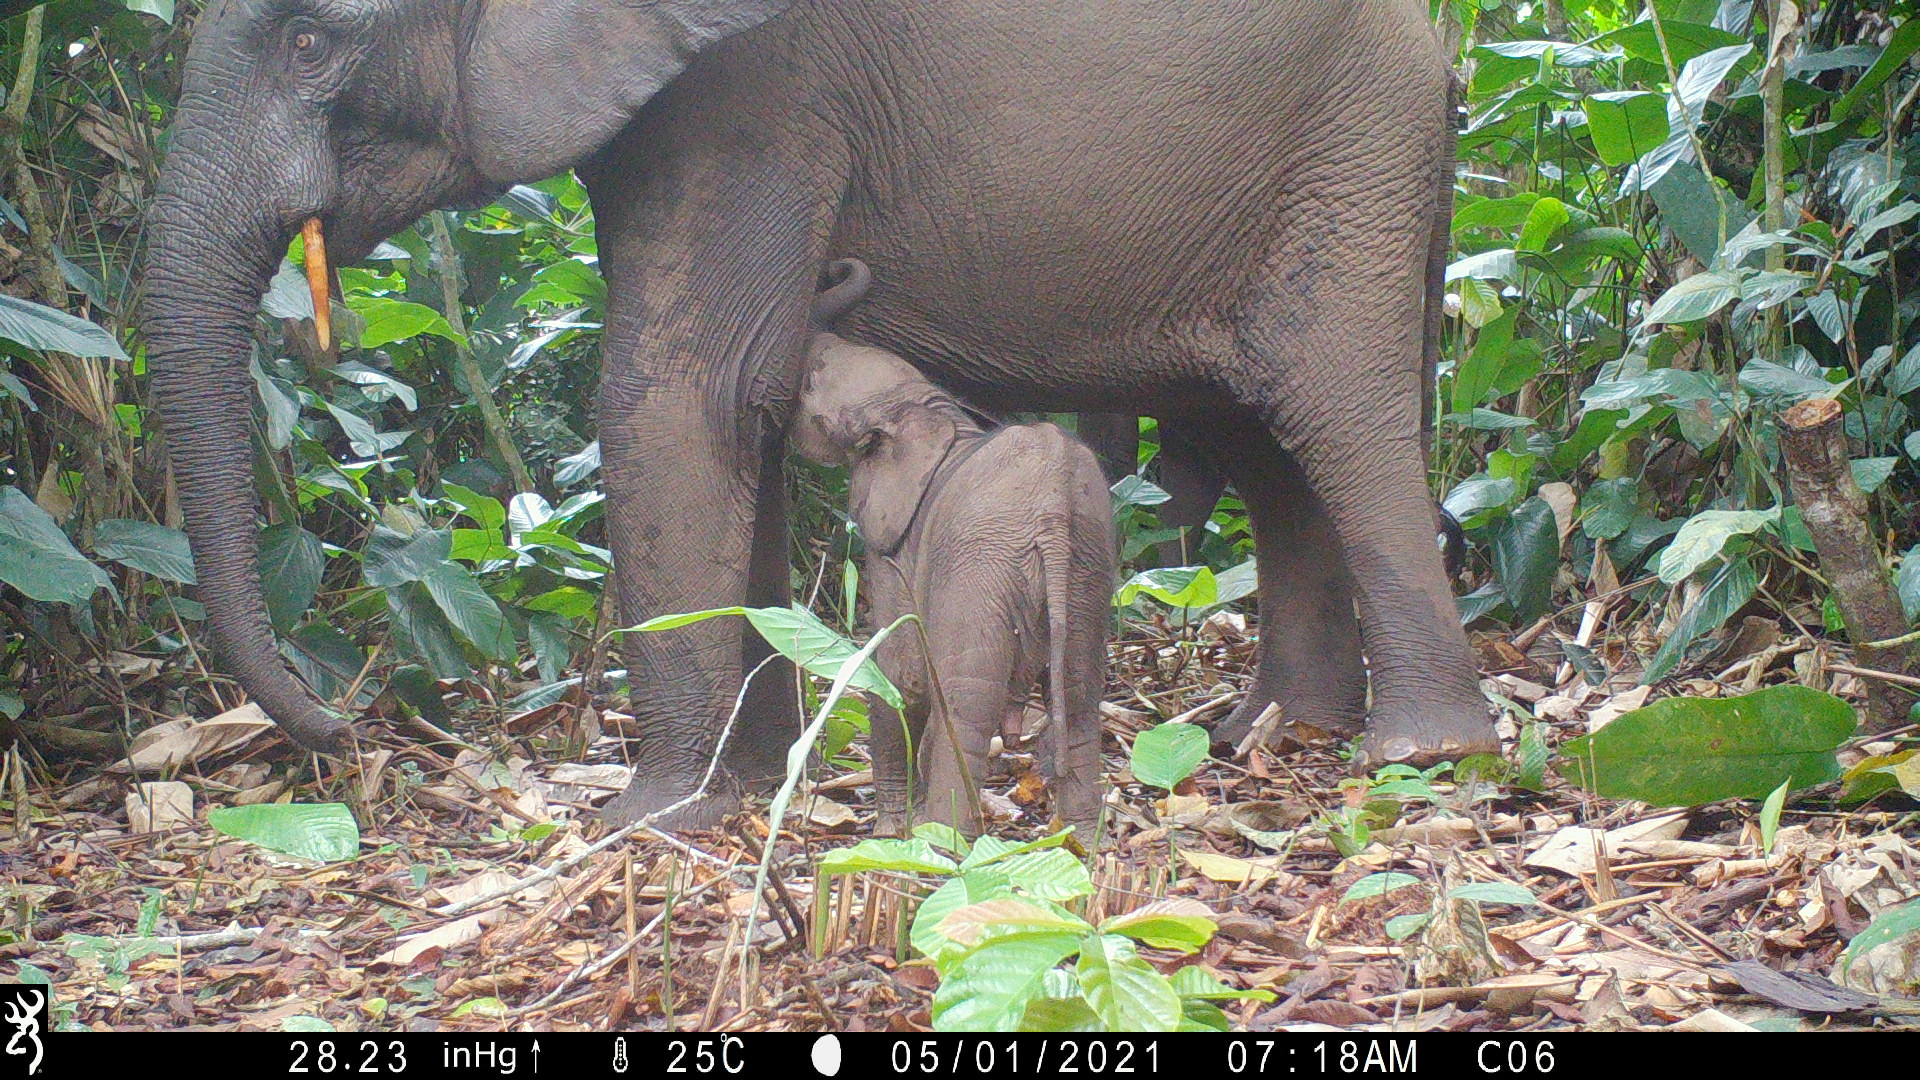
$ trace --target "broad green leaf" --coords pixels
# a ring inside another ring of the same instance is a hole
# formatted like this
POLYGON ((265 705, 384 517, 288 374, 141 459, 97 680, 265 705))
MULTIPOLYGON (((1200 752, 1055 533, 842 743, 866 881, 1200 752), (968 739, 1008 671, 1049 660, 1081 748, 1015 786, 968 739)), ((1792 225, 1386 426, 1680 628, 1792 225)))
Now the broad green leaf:
POLYGON ((1477 329, 1483 328, 1499 319, 1504 311, 1498 291, 1481 280, 1469 277, 1461 280, 1459 290, 1462 316, 1469 325, 1477 329))
POLYGON ((477 564, 481 564, 511 560, 517 558, 520 553, 503 541, 499 530, 483 529, 453 528, 451 532, 449 555, 450 559, 477 564))
POLYGON ((1210 568, 1202 566, 1153 569, 1136 574, 1116 592, 1113 603, 1117 607, 1127 607, 1143 594, 1176 608, 1209 607, 1217 602, 1218 593, 1217 582, 1210 568))
POLYGON ((1446 282, 1467 278, 1502 280, 1519 276, 1516 253, 1512 248, 1499 249, 1465 257, 1449 265, 1444 273, 1446 282))
POLYGON ((177 583, 191 585, 196 583, 193 561, 186 533, 154 523, 132 519, 116 518, 101 521, 96 526, 94 548, 96 554, 157 577, 177 583))
POLYGON ((507 520, 506 508, 496 499, 458 484, 444 483, 442 487, 444 497, 458 508, 481 528, 497 532, 503 528, 507 520))
POLYGON ((1386 872, 1368 875, 1354 882, 1346 891, 1339 902, 1343 903, 1380 896, 1400 889, 1419 884, 1419 879, 1409 874, 1397 872, 1386 872))
POLYGON ((1031 1001, 1039 995, 1047 980, 1047 973, 1079 947, 1080 938, 1067 933, 1046 936, 1002 939, 966 955, 945 972, 932 1002, 931 1018, 935 1031, 1002 1032, 1019 1030, 1031 1001))
POLYGON ((1661 557, 1659 578, 1666 584, 1675 585, 1685 580, 1720 554, 1729 540, 1764 529, 1779 520, 1778 507, 1762 511, 1750 510, 1744 511, 1708 510, 1695 515, 1682 526, 1661 557))
POLYGON ((1556 516, 1550 504, 1538 497, 1532 497, 1513 510, 1510 518, 1495 537, 1493 552, 1496 572, 1506 596, 1522 625, 1530 623, 1546 612, 1551 602, 1552 585, 1560 562, 1560 541, 1556 516))
POLYGON ((1183 999, 1272 1001, 1276 998, 1272 992, 1262 989, 1242 990, 1229 987, 1207 970, 1196 964, 1181 969, 1171 977, 1170 984, 1175 993, 1183 999))
POLYGON ((359 348, 370 350, 429 333, 458 343, 463 340, 453 329, 442 314, 427 306, 411 302, 381 297, 356 300, 352 307, 365 321, 359 340, 359 348))
POLYGON ((1698 321, 1711 315, 1741 297, 1741 283, 1737 276, 1725 271, 1707 271, 1687 278, 1672 287, 1657 300, 1644 319, 1647 325, 1698 321))
POLYGON ((1170 791, 1193 772, 1207 756, 1209 749, 1209 737, 1206 731, 1192 724, 1162 723, 1141 733, 1134 742, 1130 768, 1137 780, 1170 791))
POLYGON ((1758 575, 1746 558, 1736 558, 1724 564, 1691 606, 1684 611, 1665 641, 1649 660, 1641 678, 1642 685, 1650 685, 1667 676, 1683 660, 1690 645, 1704 635, 1714 632, 1749 601, 1758 588, 1758 575))
POLYGON ((921 902, 910 927, 909 940, 915 951, 943 965, 947 960, 966 952, 968 948, 939 933, 939 925, 949 914, 973 903, 997 896, 1007 896, 1010 887, 1003 876, 994 871, 982 871, 948 880, 921 902))
POLYGON ((450 555, 451 538, 448 532, 436 530, 422 530, 409 537, 382 525, 376 525, 366 545, 362 567, 363 576, 367 584, 379 588, 393 588, 412 582, 423 581, 438 567, 447 563, 450 555))
MULTIPOLYGON (((416 581, 386 587, 390 624, 405 653, 424 662, 436 679, 464 679, 473 675, 451 626, 423 585, 416 581)), ((326 623, 313 623, 308 626, 324 626, 326 623)))
POLYGON ((332 371, 344 379, 361 387, 362 393, 371 400, 383 402, 391 399, 400 401, 407 410, 416 411, 418 406, 417 395, 413 387, 391 375, 357 362, 348 362, 334 367, 332 371))
POLYGON ((951 826, 937 822, 925 822, 915 826, 912 832, 913 837, 925 841, 938 850, 960 854, 964 857, 969 852, 970 846, 964 835, 951 826))
POLYGON ((112 588, 111 581, 103 571, 77 551, 52 517, 19 489, 10 485, 0 485, 0 579, 34 600, 76 605, 85 603, 97 588, 112 588))
POLYGON ((1039 992, 1028 1001, 1025 1013, 1017 1030, 1024 1032, 1055 1033, 1098 1032, 1104 1030, 1100 1018, 1087 1003, 1072 975, 1058 969, 1051 969, 1046 973, 1039 992), (1063 978, 1066 986, 1056 987, 1063 978))
MULTIPOLYGON (((336 1031, 334 1025, 324 1019, 307 1015, 296 1015, 287 1017, 281 1021, 281 1031, 289 1033, 331 1033, 336 1031)), ((129 4, 146 2, 150 0, 129 0, 129 4)))
POLYGON ((1019 842, 1005 840, 991 835, 983 835, 975 841, 961 863, 961 870, 968 871, 999 863, 1026 852, 1056 847, 1064 844, 1070 833, 1064 831, 1029 841, 1019 842))
POLYGON ((1533 893, 1521 886, 1506 882, 1488 882, 1463 885, 1449 891, 1449 898, 1468 899, 1483 903, 1493 903, 1517 906, 1531 906, 1537 902, 1533 893))
POLYGON ((1104 934, 1118 934, 1138 940, 1152 947, 1190 953, 1200 950, 1213 936, 1218 927, 1203 906, 1196 901, 1175 899, 1152 902, 1130 912, 1105 920, 1098 929, 1104 934))
POLYGON ((1533 206, 1524 225, 1517 246, 1518 250, 1529 252, 1545 252, 1555 234, 1571 220, 1571 215, 1566 205, 1556 198, 1542 197, 1533 206))
POLYGON ((1657 806, 1692 806, 1729 798, 1762 799, 1785 779, 1796 789, 1837 779, 1841 774, 1834 750, 1853 734, 1857 722, 1852 707, 1839 698, 1799 685, 1779 685, 1738 697, 1722 699, 1671 698, 1623 715, 1598 732, 1563 745, 1560 772, 1580 786, 1609 798, 1642 800, 1657 806))
POLYGON ((1638 481, 1629 476, 1615 479, 1597 481, 1589 487, 1580 500, 1582 529, 1589 538, 1610 540, 1624 533, 1638 514, 1638 481))
POLYGON ((1661 145, 1670 132, 1666 97, 1656 93, 1631 90, 1590 94, 1585 103, 1589 132, 1597 154, 1605 165, 1615 167, 1630 164, 1661 145))
MULTIPOLYGON (((858 652, 860 648, 802 608, 760 608, 728 607, 698 612, 656 617, 627 630, 633 632, 650 632, 670 630, 715 617, 733 615, 744 616, 770 645, 784 656, 809 671, 824 678, 835 678, 843 664, 858 652)), ((849 682, 853 687, 874 693, 897 709, 905 707, 901 694, 869 658, 849 682)), ((903 632, 914 633, 912 627, 903 632)))
POLYGON ((1850 467, 1854 481, 1863 493, 1872 494, 1885 484, 1890 477, 1899 459, 1895 457, 1872 457, 1851 460, 1850 467))
POLYGON ((1433 920, 1431 911, 1396 916, 1388 919, 1383 926, 1389 941, 1403 941, 1422 931, 1433 920))
POLYGON ((1165 977, 1140 957, 1132 940, 1112 934, 1090 935, 1082 945, 1076 973, 1088 1004, 1109 1031, 1171 1031, 1179 1025, 1182 1015, 1180 1000, 1165 977))
POLYGON ((1890 77, 1903 66, 1920 47, 1920 20, 1909 19, 1895 30, 1878 59, 1833 106, 1827 120, 1836 125, 1847 121, 1863 101, 1876 100, 1869 97, 1890 77))
POLYGON ((847 848, 836 849, 825 854, 819 864, 819 874, 831 875, 870 871, 951 874, 958 872, 958 865, 951 859, 937 852, 928 841, 917 838, 906 840, 882 838, 872 838, 847 848))
POLYGON ((1742 368, 1739 376, 1741 388, 1756 396, 1767 398, 1774 407, 1783 408, 1809 398, 1835 396, 1842 388, 1818 376, 1756 357, 1742 368))
POLYGON ((1897 578, 1898 593, 1909 624, 1920 619, 1920 544, 1909 549, 1902 559, 1897 578))
POLYGON ((1866 953, 1885 944, 1920 935, 1920 896, 1882 911, 1867 927, 1853 938, 1841 958, 1840 969, 1843 974, 1854 961, 1866 953))
POLYGON ((282 523, 266 527, 260 537, 260 567, 270 618, 274 626, 283 632, 291 630, 312 603, 321 585, 325 567, 325 557, 321 540, 297 524, 282 523))
POLYGON ((434 567, 422 582, 435 603, 453 626, 484 655, 502 664, 512 664, 518 657, 515 636, 494 599, 489 595, 470 571, 457 563, 445 562, 434 567))
POLYGON ((129 359, 112 334, 98 325, 51 307, 0 292, 0 337, 39 351, 64 353, 83 358, 129 359))
POLYGON ((571 619, 582 619, 592 617, 597 611, 598 601, 592 593, 575 586, 562 586, 532 598, 520 606, 530 611, 547 612, 571 619))
POLYGON ((360 841, 359 828, 349 808, 340 803, 296 804, 260 804, 210 809, 207 818, 208 825, 217 831, 277 852, 323 862, 339 862, 357 857, 360 841))
POLYGON ((993 864, 996 870, 1006 875, 1011 885, 1025 896, 1059 903, 1094 894, 1094 885, 1087 868, 1070 852, 1058 846, 1014 855, 993 864))
POLYGON ((1060 933, 1085 933, 1094 929, 1083 920, 1062 910, 1011 896, 968 904, 946 915, 935 929, 940 935, 965 946, 977 946, 1001 937, 1048 935, 1060 933))

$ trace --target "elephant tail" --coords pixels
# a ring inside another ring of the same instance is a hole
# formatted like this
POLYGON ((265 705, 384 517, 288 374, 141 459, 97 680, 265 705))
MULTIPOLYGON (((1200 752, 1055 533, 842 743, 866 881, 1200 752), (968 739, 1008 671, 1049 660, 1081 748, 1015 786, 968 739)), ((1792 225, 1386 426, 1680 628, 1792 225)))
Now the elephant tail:
POLYGON ((1433 449, 1437 368, 1441 358, 1445 321, 1445 278, 1449 255, 1455 174, 1457 134, 1462 126, 1460 108, 1463 97, 1459 75, 1449 69, 1444 122, 1437 133, 1435 187, 1433 193, 1426 271, 1423 334, 1421 445, 1423 455, 1431 455, 1433 449))

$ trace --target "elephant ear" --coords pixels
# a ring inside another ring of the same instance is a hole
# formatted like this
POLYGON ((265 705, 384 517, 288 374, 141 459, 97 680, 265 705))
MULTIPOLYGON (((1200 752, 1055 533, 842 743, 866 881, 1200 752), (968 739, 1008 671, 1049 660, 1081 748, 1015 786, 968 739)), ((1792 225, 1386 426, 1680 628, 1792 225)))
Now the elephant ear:
POLYGON ((851 466, 849 473, 849 510, 860 528, 870 553, 883 555, 895 552, 901 545, 928 490, 933 475, 958 436, 955 420, 938 409, 916 408, 878 430, 879 437, 873 448, 851 466))
POLYGON ((462 102, 474 164, 484 176, 501 183, 539 179, 561 172, 609 141, 649 99, 684 69, 695 54, 723 38, 759 25, 792 5, 793 0, 486 0, 470 38, 461 72, 462 102))

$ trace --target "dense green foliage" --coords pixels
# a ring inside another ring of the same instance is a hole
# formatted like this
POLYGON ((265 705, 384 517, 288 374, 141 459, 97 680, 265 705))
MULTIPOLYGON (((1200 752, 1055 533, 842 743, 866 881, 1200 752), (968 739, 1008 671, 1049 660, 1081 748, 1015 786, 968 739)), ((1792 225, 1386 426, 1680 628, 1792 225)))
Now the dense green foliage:
MULTIPOLYGON (((1438 1, 1434 21, 1457 52, 1465 87, 1445 357, 1438 389, 1434 489, 1465 525, 1473 550, 1463 616, 1518 626, 1624 588, 1646 682, 1686 672, 1692 647, 1755 599, 1816 629, 1842 630, 1796 510, 1785 500, 1774 421, 1781 407, 1811 396, 1839 395, 1890 562, 1912 544, 1920 354, 1911 244, 1920 207, 1912 131, 1920 25, 1906 5, 1829 1, 1781 10, 1739 0, 1438 1), (1767 108, 1768 48, 1779 56, 1779 112, 1767 108), (1770 128, 1781 174, 1766 182, 1770 128)), ((297 240, 264 303, 254 367, 265 574, 286 657, 322 695, 369 706, 384 693, 438 717, 437 681, 463 680, 470 699, 516 710, 564 693, 597 629, 606 567, 592 410, 605 285, 596 269, 593 218, 579 183, 566 175, 516 190, 483 211, 431 216, 341 275, 343 350, 325 357, 314 348, 297 240), (518 461, 502 460, 472 395, 479 388, 499 402, 518 461), (488 386, 466 385, 462 355, 472 356, 488 386)), ((195 2, 59 0, 0 25, 7 102, 0 128, 0 582, 0 715, 135 727, 184 703, 153 688, 132 694, 132 654, 198 672, 193 574, 147 397, 137 311, 142 208, 163 149, 195 2)), ((835 473, 796 469, 795 589, 845 626, 850 591, 839 587, 847 543, 835 473)), ((1204 607, 1244 597, 1252 583, 1246 518, 1229 497, 1199 549, 1209 567, 1138 578, 1122 602, 1204 607)), ((1125 480, 1116 492, 1130 557, 1160 538, 1152 484, 1125 480)), ((1920 558, 1898 576, 1910 612, 1920 607, 1920 558)), ((1568 659, 1597 677, 1610 661, 1583 649, 1568 659)), ((1146 476, 1154 450, 1152 421, 1143 421, 1146 476)))

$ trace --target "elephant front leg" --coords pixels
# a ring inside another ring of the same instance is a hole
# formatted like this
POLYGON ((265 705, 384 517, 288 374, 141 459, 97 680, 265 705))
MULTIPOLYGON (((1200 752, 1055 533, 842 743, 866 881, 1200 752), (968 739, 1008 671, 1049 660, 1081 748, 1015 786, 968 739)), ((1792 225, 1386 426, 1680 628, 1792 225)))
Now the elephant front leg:
MULTIPOLYGON (((787 539, 781 476, 785 426, 796 394, 800 345, 838 187, 758 144, 708 145, 695 127, 662 121, 633 127, 589 170, 609 295, 599 416, 619 604, 626 622, 730 606, 784 606, 787 601, 787 539)), ((634 782, 605 811, 611 821, 630 821, 705 793, 667 820, 675 827, 709 827, 737 807, 741 782, 776 774, 799 723, 791 668, 779 660, 766 664, 743 692, 742 680, 768 653, 741 618, 719 617, 670 630, 627 634, 622 641, 637 728, 634 782)))

